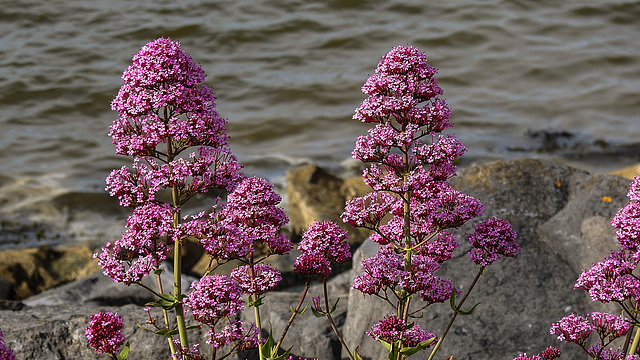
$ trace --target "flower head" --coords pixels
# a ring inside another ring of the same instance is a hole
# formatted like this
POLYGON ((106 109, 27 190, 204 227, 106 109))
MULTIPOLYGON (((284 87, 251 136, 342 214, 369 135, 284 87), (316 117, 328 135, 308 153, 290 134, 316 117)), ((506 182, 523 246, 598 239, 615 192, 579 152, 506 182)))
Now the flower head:
POLYGON ((173 238, 177 230, 172 226, 173 216, 173 209, 166 204, 160 205, 153 203, 149 203, 135 208, 133 214, 127 219, 127 229, 121 238, 112 243, 107 243, 100 253, 94 254, 105 275, 117 282, 122 282, 128 285, 137 282, 160 266, 161 262, 165 260, 170 250, 173 238))
POLYGON ((588 291, 593 301, 599 301, 603 303, 607 303, 612 301, 621 302, 628 298, 640 299, 640 282, 631 274, 638 261, 631 258, 623 251, 618 252, 613 252, 603 261, 596 263, 589 269, 582 272, 575 284, 574 288, 588 291))
POLYGON ((391 247, 381 247, 374 257, 364 259, 362 263, 363 268, 363 272, 355 277, 353 283, 353 288, 369 295, 377 293, 387 288, 393 288, 399 284, 400 279, 407 274, 403 269, 403 260, 400 255, 395 253, 391 247))
POLYGON ((172 354, 172 358, 178 358, 182 360, 205 360, 204 356, 200 354, 199 349, 199 344, 194 344, 191 349, 181 347, 180 339, 174 339, 173 342, 176 348, 176 352, 172 354))
POLYGON ((493 218, 476 225, 474 233, 466 237, 475 248, 469 251, 469 255, 476 264, 484 267, 489 265, 503 257, 515 257, 519 252, 519 246, 515 240, 517 235, 509 223, 501 219, 493 218))
POLYGON ((554 359, 560 357, 561 353, 560 350, 554 347, 549 346, 549 347, 542 352, 542 358, 546 360, 554 359))
POLYGON ((122 334, 123 322, 122 318, 116 314, 111 312, 100 312, 91 316, 91 318, 85 330, 85 335, 90 346, 91 346, 99 353, 115 354, 119 347, 124 343, 125 339, 124 335, 122 334))
POLYGON ((191 287, 192 291, 184 299, 184 304, 193 314, 194 319, 205 324, 215 324, 219 319, 236 313, 244 308, 242 298, 243 292, 241 287, 234 281, 220 274, 215 274, 202 277, 199 281, 193 283, 191 287))
POLYGON ((592 324, 602 340, 607 339, 609 342, 625 335, 632 325, 625 318, 608 313, 594 312, 588 315, 588 316, 592 324))
POLYGON ((521 354, 517 357, 512 360, 542 360, 543 358, 537 355, 527 355, 526 353, 522 353, 524 354, 521 354))
POLYGON ((255 177, 246 178, 228 195, 226 207, 221 211, 221 217, 227 222, 234 225, 247 234, 248 238, 266 244, 272 254, 287 254, 293 246, 288 238, 280 234, 280 228, 288 222, 288 218, 282 209, 277 206, 281 200, 280 196, 274 191, 272 185, 263 179, 255 177))
POLYGON ((559 340, 566 342, 573 342, 582 345, 586 345, 586 340, 595 328, 588 319, 577 315, 571 314, 571 315, 564 317, 552 325, 550 331, 550 335, 556 335, 559 340))
POLYGON ((346 241, 348 237, 347 233, 336 224, 330 221, 316 222, 309 226, 302 236, 302 240, 297 247, 302 253, 315 253, 322 254, 331 264, 343 262, 351 258, 350 247, 346 241))
POLYGON ((435 343, 438 340, 434 334, 424 331, 416 324, 408 324, 402 319, 394 315, 389 315, 374 325, 366 334, 377 340, 382 340, 388 343, 393 343, 401 340, 403 347, 414 347, 423 342, 430 339, 435 339, 427 348, 435 343))
POLYGON ((112 109, 120 114, 119 118, 111 125, 110 132, 118 154, 134 156, 154 155, 157 145, 169 139, 175 140, 185 146, 197 144, 223 148, 227 144, 226 121, 215 112, 214 93, 206 86, 201 84, 204 80, 204 72, 181 47, 179 43, 164 38, 160 38, 145 45, 133 58, 133 62, 122 75, 124 83, 112 104, 112 109))
POLYGON ((364 122, 376 122, 381 123, 391 118, 403 124, 412 123, 428 126, 426 132, 439 132, 449 127, 450 112, 443 100, 436 98, 443 93, 434 77, 437 71, 427 63, 426 55, 413 46, 397 46, 381 59, 374 74, 369 77, 362 88, 363 93, 370 95, 355 112, 354 118, 364 122))
POLYGON ((327 279, 332 271, 330 264, 326 257, 322 254, 314 252, 310 252, 308 253, 303 253, 296 258, 294 262, 294 270, 298 273, 309 277, 318 276, 323 279, 327 279))
POLYGON ((215 332, 213 328, 210 329, 207 334, 209 336, 207 343, 211 344, 213 347, 218 348, 231 343, 235 344, 238 351, 248 350, 257 347, 259 344, 258 338, 259 330, 252 322, 247 329, 245 326, 245 322, 238 320, 236 321, 232 321, 223 327, 221 331, 215 332))
POLYGON ((263 294, 272 290, 277 286, 282 279, 281 272, 267 265, 258 264, 253 266, 253 272, 249 265, 245 265, 237 267, 231 272, 230 277, 232 279, 248 294, 258 295, 263 294))

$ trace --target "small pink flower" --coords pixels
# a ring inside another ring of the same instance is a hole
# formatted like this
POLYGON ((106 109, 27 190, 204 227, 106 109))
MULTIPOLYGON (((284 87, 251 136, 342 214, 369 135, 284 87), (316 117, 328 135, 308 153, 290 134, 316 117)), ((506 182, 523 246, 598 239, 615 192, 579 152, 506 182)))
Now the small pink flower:
POLYGON ((91 316, 91 318, 85 330, 85 335, 90 346, 91 346, 99 353, 106 353, 112 355, 114 355, 119 348, 124 342, 125 338, 122 333, 123 321, 121 317, 111 312, 100 312, 91 316))

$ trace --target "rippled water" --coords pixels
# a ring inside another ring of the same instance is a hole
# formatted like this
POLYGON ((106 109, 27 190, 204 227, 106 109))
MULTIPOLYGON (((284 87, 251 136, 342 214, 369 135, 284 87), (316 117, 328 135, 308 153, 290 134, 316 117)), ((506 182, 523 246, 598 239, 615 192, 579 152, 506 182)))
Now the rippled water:
MULTIPOLYGON (((439 2, 339 0, 327 1, 95 1, 5 1, 0 8, 0 150, 2 154, 0 200, 4 217, 19 216, 38 221, 55 219, 60 229, 70 232, 87 231, 85 223, 99 221, 102 213, 118 214, 112 207, 95 210, 93 205, 103 200, 104 177, 129 159, 115 156, 106 130, 116 115, 108 107, 121 82, 120 76, 141 46, 159 36, 178 40, 207 73, 207 83, 218 95, 218 111, 228 119, 233 149, 248 171, 280 183, 287 168, 307 162, 315 162, 340 172, 344 160, 349 159, 355 137, 368 129, 350 118, 363 97, 359 88, 382 56, 395 45, 413 44, 426 52, 431 64, 440 69, 438 78, 453 112, 454 132, 468 148, 467 164, 489 159, 529 156, 560 159, 592 169, 605 170, 640 161, 640 42, 640 1, 443 1, 439 2)), ((5 230, 20 232, 20 226, 11 223, 5 230)))

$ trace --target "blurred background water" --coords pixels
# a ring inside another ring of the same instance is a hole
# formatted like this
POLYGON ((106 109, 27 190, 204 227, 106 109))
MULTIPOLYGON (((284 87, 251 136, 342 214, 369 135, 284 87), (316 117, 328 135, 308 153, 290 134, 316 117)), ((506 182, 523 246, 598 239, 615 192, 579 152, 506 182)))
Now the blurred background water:
POLYGON ((287 168, 311 162, 345 173, 355 138, 369 128, 350 118, 363 99, 360 88, 384 54, 397 45, 415 45, 427 54, 452 109, 455 135, 469 148, 464 165, 502 158, 531 157, 557 159, 594 171, 608 171, 640 161, 640 1, 471 0, 449 1, 282 0, 184 1, 0 1, 0 215, 2 230, 0 249, 33 240, 62 241, 68 238, 108 238, 122 229, 112 218, 124 216, 104 193, 104 178, 111 170, 130 161, 115 155, 107 130, 116 115, 108 106, 121 84, 120 76, 140 47, 161 35, 178 41, 206 71, 208 84, 218 95, 218 111, 228 119, 232 150, 246 167, 245 171, 281 185, 287 168))

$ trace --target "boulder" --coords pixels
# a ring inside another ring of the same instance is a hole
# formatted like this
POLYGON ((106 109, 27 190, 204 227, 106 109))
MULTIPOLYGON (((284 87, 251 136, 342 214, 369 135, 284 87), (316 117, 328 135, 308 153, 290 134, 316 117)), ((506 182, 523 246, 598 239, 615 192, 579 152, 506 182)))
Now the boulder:
MULTIPOLYGON (((585 357, 576 346, 561 343, 549 334, 550 324, 571 313, 585 313, 605 308, 591 302, 587 293, 572 289, 579 272, 618 247, 614 232, 609 223, 619 208, 625 205, 629 180, 611 175, 595 175, 551 161, 525 159, 489 163, 465 169, 451 182, 456 188, 479 199, 486 205, 483 218, 456 230, 455 234, 462 246, 440 271, 439 275, 452 279, 463 294, 479 269, 465 255, 471 246, 464 239, 478 221, 494 216, 507 219, 518 233, 521 252, 517 258, 501 260, 487 268, 462 309, 468 309, 480 302, 472 316, 458 316, 436 358, 473 359, 511 359, 523 352, 535 355, 551 344, 560 348, 568 359, 585 357)), ((125 318, 125 333, 132 344, 131 359, 169 358, 166 339, 144 332, 134 322, 146 322, 147 314, 140 305, 153 299, 135 289, 117 284, 97 273, 21 301, 0 301, 0 326, 4 332, 6 344, 22 359, 76 359, 99 358, 84 341, 84 329, 90 315, 98 311, 116 311, 125 318)), ((360 270, 361 261, 375 253, 377 245, 366 240, 354 255, 352 270, 338 275, 329 281, 330 304, 340 298, 333 317, 352 351, 358 345, 362 355, 371 360, 388 358, 383 348, 364 333, 380 319, 393 311, 385 302, 349 289, 352 279, 360 270)), ((308 308, 293 324, 284 342, 284 348, 294 346, 292 354, 309 358, 340 359, 346 357, 325 318, 316 319, 308 308)), ((263 327, 279 335, 291 315, 291 307, 297 304, 302 282, 289 281, 290 288, 267 294, 260 309, 263 327)), ((436 304, 426 309, 423 317, 414 321, 439 336, 452 314, 448 304, 436 304)), ((346 183, 330 176, 315 185, 331 183, 330 188, 315 200, 319 204, 325 195, 341 193, 343 200, 347 198, 346 183)), ((309 181, 324 172, 310 167, 306 175, 309 181)), ((322 287, 317 283, 310 289, 309 296, 322 295, 322 287)), ((255 351, 231 357, 233 359, 256 359, 255 351)), ((248 308, 242 315, 246 321, 253 321, 252 309, 248 308)), ((334 220, 342 210, 334 203, 334 220)), ((182 284, 187 287, 193 279, 185 276, 182 284)), ((171 269, 167 266, 167 282, 171 281, 171 269)), ((206 329, 193 329, 203 336, 206 329)), ((209 347, 203 343, 201 347, 206 354, 209 347)), ((313 194, 313 186, 307 192, 313 194)))
MULTIPOLYGON (((525 159, 512 161, 500 161, 464 169, 451 183, 459 190, 480 200, 486 205, 483 218, 500 217, 509 221, 517 232, 521 251, 517 258, 500 260, 486 269, 463 309, 468 309, 477 303, 481 303, 471 316, 458 316, 436 358, 473 359, 512 359, 520 353, 536 354, 552 344, 562 350, 566 358, 584 358, 579 347, 562 343, 549 334, 551 324, 567 314, 590 312, 604 307, 592 303, 585 292, 572 289, 581 270, 590 267, 591 263, 603 259, 613 249, 618 248, 614 231, 607 225, 620 207, 625 205, 629 180, 611 175, 592 175, 587 172, 549 161, 525 159)), ((380 299, 363 295, 351 289, 344 334, 352 351, 358 344, 363 357, 373 359, 387 359, 383 347, 364 334, 374 324, 393 310, 380 299)), ((465 253, 471 248, 463 236, 473 230, 475 224, 467 224, 455 232, 462 246, 451 261, 446 262, 439 274, 454 281, 460 292, 465 292, 478 270, 465 253)), ((421 327, 438 335, 442 332, 452 313, 448 304, 438 304, 427 308, 423 317, 414 320, 421 327)), ((377 249, 376 244, 365 242, 354 257, 354 275, 359 272, 362 259, 372 256, 377 249)))
POLYGON ((631 179, 635 178, 635 177, 640 175, 640 164, 636 164, 614 171, 612 171, 611 174, 631 179))
POLYGON ((362 178, 353 178, 344 180, 329 173, 322 168, 315 165, 308 165, 288 171, 286 176, 287 182, 288 209, 287 214, 290 220, 290 224, 294 233, 301 234, 315 221, 333 221, 342 227, 349 235, 349 242, 354 245, 359 244, 371 234, 367 231, 357 229, 341 221, 340 216, 344 210, 346 201, 356 196, 361 196, 369 190, 368 186, 362 182, 362 178))
MULTIPOLYGON (((0 324, 5 336, 5 343, 15 354, 17 359, 49 360, 54 359, 78 360, 103 358, 90 348, 86 342, 84 331, 91 315, 100 311, 110 311, 118 313, 124 320, 123 332, 131 345, 130 359, 151 360, 170 357, 166 338, 142 330, 136 323, 145 324, 149 316, 140 302, 154 300, 146 290, 136 286, 127 287, 113 282, 100 274, 95 274, 89 277, 48 291, 20 302, 0 302, 0 324)), ((341 350, 339 343, 325 319, 316 319, 310 311, 304 311, 292 325, 282 345, 287 348, 294 346, 294 354, 309 354, 321 358, 338 358, 341 350)), ((286 291, 266 294, 265 305, 260 307, 261 317, 264 328, 271 328, 278 338, 292 314, 290 307, 295 307, 302 292, 286 291)), ((334 278, 328 285, 332 303, 339 297, 343 298, 332 315, 340 327, 346 316, 348 287, 351 278, 348 273, 334 278)), ((206 329, 194 329, 189 331, 191 342, 202 343, 201 350, 210 359, 211 348, 205 345, 206 329)), ((256 350, 233 355, 231 359, 258 359, 256 350)), ((304 307, 310 296, 322 295, 322 287, 316 283, 309 291, 304 307)), ((252 309, 247 307, 247 311, 242 313, 243 320, 250 323, 255 322, 252 309)), ((162 316, 159 310, 152 308, 152 316, 162 323, 162 316)), ((165 282, 173 278, 168 268, 163 275, 165 282)), ((188 286, 193 278, 184 277, 182 282, 188 286)), ((196 325, 191 316, 187 314, 188 325, 196 325)), ((269 334, 263 331, 265 337, 269 334)))
POLYGON ((12 284, 10 292, 5 290, 0 293, 0 299, 8 299, 19 300, 32 296, 50 288, 85 277, 98 270, 99 268, 96 262, 92 257, 92 252, 86 244, 53 248, 48 246, 15 250, 7 250, 0 253, 0 278, 4 278, 3 283, 8 282, 12 284))

